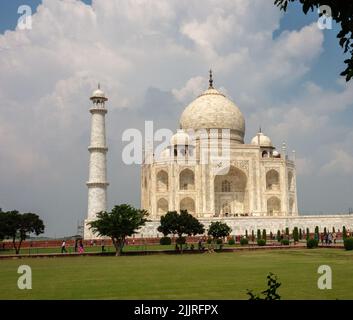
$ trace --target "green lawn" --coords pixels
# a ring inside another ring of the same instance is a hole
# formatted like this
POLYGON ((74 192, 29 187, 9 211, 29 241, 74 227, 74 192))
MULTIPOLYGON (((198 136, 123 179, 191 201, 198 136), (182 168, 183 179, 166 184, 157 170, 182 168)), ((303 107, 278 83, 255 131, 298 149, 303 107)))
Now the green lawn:
POLYGON ((271 250, 205 254, 164 255, 105 257, 34 258, 6 260, 0 260, 0 299, 247 299, 246 289, 264 290, 266 286, 266 276, 270 271, 277 274, 282 285, 279 290, 283 299, 353 299, 353 252, 345 251, 341 249, 292 249, 290 250, 271 250), (31 265, 33 276, 33 290, 19 290, 17 286, 17 267, 22 264, 31 265), (323 264, 331 266, 333 274, 333 290, 321 290, 317 289, 318 267, 323 264))

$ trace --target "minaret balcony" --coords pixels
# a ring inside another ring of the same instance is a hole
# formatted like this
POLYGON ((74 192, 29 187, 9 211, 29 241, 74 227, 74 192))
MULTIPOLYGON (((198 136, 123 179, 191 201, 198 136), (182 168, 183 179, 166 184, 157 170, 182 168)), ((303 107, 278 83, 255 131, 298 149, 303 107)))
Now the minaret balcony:
POLYGON ((90 110, 89 110, 91 114, 98 113, 106 114, 107 113, 107 109, 103 108, 92 107, 94 108, 90 108, 90 110))
POLYGON ((88 149, 89 152, 99 152, 106 153, 108 150, 108 148, 104 146, 105 147, 101 146, 89 146, 88 149))
POLYGON ((99 187, 104 188, 110 185, 109 184, 108 182, 100 182, 94 181, 92 182, 86 182, 86 185, 89 187, 99 187))

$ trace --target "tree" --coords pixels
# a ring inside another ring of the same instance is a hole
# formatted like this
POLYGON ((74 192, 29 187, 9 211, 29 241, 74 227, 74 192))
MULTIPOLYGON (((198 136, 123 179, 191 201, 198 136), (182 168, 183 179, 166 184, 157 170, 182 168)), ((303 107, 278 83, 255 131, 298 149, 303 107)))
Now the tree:
POLYGON ((111 212, 98 212, 96 220, 89 223, 91 230, 95 233, 100 236, 107 237, 111 238, 116 250, 116 256, 120 256, 125 242, 126 237, 131 236, 136 233, 140 227, 144 225, 147 221, 148 212, 145 210, 137 209, 127 204, 121 204, 114 207, 111 212))
POLYGON ((281 240, 281 233, 279 229, 277 232, 277 241, 280 242, 281 240))
POLYGON ((232 230, 226 223, 223 223, 219 221, 215 221, 217 222, 211 222, 210 227, 209 225, 208 235, 213 237, 215 240, 223 238, 229 236, 229 235, 232 230))
POLYGON ((306 228, 306 240, 309 240, 310 238, 310 233, 309 228, 306 228))
POLYGON ((294 227, 293 232, 293 237, 294 243, 298 242, 299 240, 299 236, 298 227, 294 227))
POLYGON ((344 241, 347 237, 347 231, 345 226, 343 226, 342 231, 342 237, 344 241))
POLYGON ((267 239, 266 233, 266 229, 263 229, 262 234, 262 239, 266 241, 267 239))
POLYGON ((249 238, 248 235, 248 230, 246 230, 245 234, 245 238, 248 239, 249 238))
POLYGON ((253 243, 255 241, 255 237, 254 230, 252 230, 251 235, 251 239, 253 243))
POLYGON ((162 216, 160 221, 160 225, 157 229, 158 231, 163 233, 165 236, 169 234, 178 235, 177 243, 181 244, 181 253, 183 250, 183 244, 184 240, 183 235, 187 235, 190 236, 198 234, 203 234, 205 230, 203 225, 197 219, 187 212, 187 210, 182 210, 179 215, 176 211, 167 212, 166 215, 162 216))
MULTIPOLYGON (((318 9, 322 5, 329 6, 331 13, 332 20, 339 24, 340 24, 340 30, 337 35, 340 45, 343 49, 344 53, 348 53, 350 57, 343 62, 346 64, 346 69, 339 74, 346 77, 345 78, 347 82, 352 78, 353 74, 353 13, 353 2, 345 0, 337 1, 339 0, 324 0, 326 1, 318 0, 275 0, 274 4, 278 6, 281 10, 286 11, 289 2, 293 2, 298 1, 302 4, 302 9, 305 15, 309 10, 313 11, 318 9)), ((320 17, 324 14, 328 17, 328 12, 325 11, 320 13, 320 17)))
POLYGON ((260 229, 257 229, 257 238, 258 240, 261 239, 261 233, 260 229))
POLYGON ((289 239, 289 229, 290 228, 286 227, 285 232, 287 238, 289 239))
POLYGON ((301 227, 299 230, 299 239, 302 240, 303 236, 301 227))
POLYGON ((1 207, 0 209, 0 241, 4 240, 6 236, 6 225, 7 227, 6 218, 6 213, 2 211, 1 207))
POLYGON ((13 211, 3 212, 1 214, 2 218, 1 224, 4 223, 4 227, 0 228, 2 229, 1 233, 3 234, 4 238, 8 238, 12 239, 13 246, 15 250, 16 254, 19 254, 22 243, 27 237, 30 234, 34 234, 38 235, 44 233, 44 224, 37 214, 31 213, 26 213, 20 214, 18 211, 14 210, 13 211), (16 243, 17 238, 20 242, 16 243))

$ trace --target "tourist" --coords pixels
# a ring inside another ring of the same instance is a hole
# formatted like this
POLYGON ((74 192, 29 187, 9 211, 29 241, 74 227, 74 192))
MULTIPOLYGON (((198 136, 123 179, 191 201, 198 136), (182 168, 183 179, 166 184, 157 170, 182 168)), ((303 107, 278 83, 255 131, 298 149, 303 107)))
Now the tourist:
POLYGON ((324 244, 324 240, 325 236, 324 233, 321 233, 321 244, 323 245, 324 244))
POLYGON ((328 243, 331 244, 332 244, 332 235, 330 232, 328 235, 328 243))
POLYGON ((84 248, 82 240, 82 238, 79 243, 79 248, 78 249, 80 254, 83 253, 84 253, 84 248))
POLYGON ((326 246, 328 243, 328 235, 329 234, 325 233, 325 240, 326 246))
POLYGON ((105 252, 105 245, 104 238, 101 242, 101 248, 102 252, 105 252))
POLYGON ((66 246, 66 242, 64 239, 61 246, 61 253, 67 253, 66 246))
POLYGON ((337 235, 336 232, 333 232, 332 236, 333 240, 333 243, 336 244, 337 235))
POLYGON ((77 252, 78 248, 78 239, 75 239, 74 253, 75 252, 77 252))

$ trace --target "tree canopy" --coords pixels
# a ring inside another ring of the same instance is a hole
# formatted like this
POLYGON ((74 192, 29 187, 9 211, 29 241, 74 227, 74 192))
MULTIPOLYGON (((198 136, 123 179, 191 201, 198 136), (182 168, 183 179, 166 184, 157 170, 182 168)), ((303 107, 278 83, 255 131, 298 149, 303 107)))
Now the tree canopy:
MULTIPOLYGON (((297 1, 301 3, 304 14, 307 14, 309 10, 313 11, 313 10, 325 5, 330 7, 332 20, 339 24, 341 28, 337 35, 340 45, 343 49, 345 54, 346 52, 351 56, 343 62, 346 64, 346 69, 342 71, 340 75, 345 77, 346 81, 348 81, 352 78, 353 74, 353 1, 347 0, 275 0, 274 4, 278 6, 281 10, 286 11, 288 6, 288 3, 297 1)), ((324 10, 323 12, 319 13, 320 16, 327 14, 324 10)))
POLYGON ((218 239, 223 238, 229 236, 229 235, 232 230, 226 223, 223 223, 219 221, 215 221, 217 222, 211 222, 210 227, 209 225, 208 235, 212 236, 214 239, 218 239))
POLYGON ((19 253, 22 242, 26 239, 29 234, 33 234, 38 235, 44 233, 45 226, 43 222, 36 213, 25 213, 21 214, 16 210, 4 212, 0 209, 0 239, 8 238, 12 239, 13 245, 17 255, 19 253), (16 239, 20 240, 16 243, 16 239))
POLYGON ((174 235, 178 235, 177 243, 182 244, 182 239, 184 235, 193 236, 191 235, 203 234, 205 230, 203 225, 193 216, 186 211, 188 210, 182 210, 179 215, 176 211, 171 211, 162 216, 160 222, 160 226, 156 229, 162 233, 166 236, 170 234, 174 235))
POLYGON ((101 212, 97 214, 97 219, 89 223, 90 229, 99 236, 110 237, 116 249, 116 255, 119 256, 124 246, 126 237, 131 236, 136 233, 137 233, 139 228, 143 226, 147 221, 148 212, 145 210, 137 209, 127 204, 121 204, 114 207, 111 212, 101 212))

